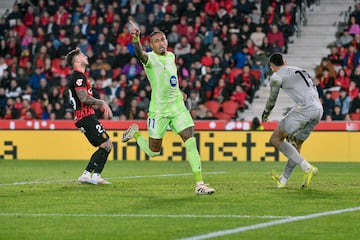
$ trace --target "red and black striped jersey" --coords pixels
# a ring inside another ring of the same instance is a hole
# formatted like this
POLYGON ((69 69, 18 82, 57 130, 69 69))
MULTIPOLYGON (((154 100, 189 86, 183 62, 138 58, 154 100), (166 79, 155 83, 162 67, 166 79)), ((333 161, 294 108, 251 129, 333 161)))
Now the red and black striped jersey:
POLYGON ((88 105, 81 102, 76 93, 76 90, 85 90, 89 96, 92 96, 92 90, 90 82, 84 74, 78 71, 74 70, 70 78, 70 81, 68 85, 69 91, 69 98, 74 110, 74 120, 77 121, 81 120, 81 119, 90 115, 95 114, 95 112, 92 105, 88 105))

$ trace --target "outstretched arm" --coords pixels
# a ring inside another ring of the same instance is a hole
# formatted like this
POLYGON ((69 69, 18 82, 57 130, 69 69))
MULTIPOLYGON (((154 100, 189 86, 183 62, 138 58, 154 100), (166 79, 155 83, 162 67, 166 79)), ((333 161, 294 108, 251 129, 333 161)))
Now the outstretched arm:
POLYGON ((130 33, 132 37, 132 41, 135 49, 135 53, 139 60, 144 64, 146 64, 148 60, 148 55, 144 50, 143 52, 142 47, 140 41, 140 31, 136 24, 132 21, 131 20, 129 21, 130 27, 130 33))

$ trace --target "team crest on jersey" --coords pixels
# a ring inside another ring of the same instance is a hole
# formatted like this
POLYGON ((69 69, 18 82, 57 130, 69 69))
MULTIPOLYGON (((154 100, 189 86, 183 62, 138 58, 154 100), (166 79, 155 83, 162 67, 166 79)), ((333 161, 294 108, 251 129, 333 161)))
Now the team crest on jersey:
POLYGON ((83 80, 84 79, 78 79, 77 78, 76 83, 78 86, 82 86, 83 80))
POLYGON ((177 77, 174 75, 173 74, 170 78, 170 84, 173 88, 174 87, 176 86, 178 81, 177 82, 177 77))

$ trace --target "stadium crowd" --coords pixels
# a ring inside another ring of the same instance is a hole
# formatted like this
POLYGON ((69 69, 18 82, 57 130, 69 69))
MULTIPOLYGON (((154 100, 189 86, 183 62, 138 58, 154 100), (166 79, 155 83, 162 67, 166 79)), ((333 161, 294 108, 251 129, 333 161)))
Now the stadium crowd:
MULTIPOLYGON (((166 33, 169 44, 169 50, 176 54, 179 77, 179 86, 188 96, 186 103, 194 119, 239 118, 251 105, 259 88, 266 83, 268 70, 267 58, 273 52, 286 52, 298 25, 295 15, 302 1, 294 0, 171 0, 48 0, 20 0, 0 19, 0 119, 73 119, 72 108, 67 99, 67 78, 71 71, 64 58, 68 51, 78 46, 89 58, 89 65, 87 75, 93 85, 94 95, 108 102, 116 119, 146 119, 150 96, 150 86, 142 67, 135 56, 127 23, 130 18, 139 24, 141 32, 141 44, 149 51, 149 34, 154 30, 160 30, 166 33), (221 107, 228 102, 235 103, 236 111, 231 114, 221 114, 221 107), (216 108, 209 106, 209 102, 221 103, 216 108)), ((360 29, 358 25, 360 18, 360 11, 358 7, 352 14, 348 30, 341 35, 337 44, 332 48, 332 52, 318 67, 316 76, 319 90, 340 86, 353 101, 339 99, 340 103, 327 103, 327 94, 321 96, 325 105, 331 108, 323 119, 337 119, 333 114, 337 105, 341 104, 341 113, 345 113, 345 104, 354 108, 354 102, 360 102, 360 95, 351 90, 360 86, 360 77, 359 54, 357 50, 360 46, 360 29)), ((102 112, 97 108, 97 116, 102 119, 102 112)), ((354 111, 359 112, 360 104, 354 111)), ((309 6, 315 1, 308 1, 309 6)))

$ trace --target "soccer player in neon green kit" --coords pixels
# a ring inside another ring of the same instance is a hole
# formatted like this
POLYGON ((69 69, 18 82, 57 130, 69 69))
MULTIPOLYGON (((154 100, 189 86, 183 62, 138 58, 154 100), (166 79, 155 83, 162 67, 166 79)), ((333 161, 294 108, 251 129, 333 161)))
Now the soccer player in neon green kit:
POLYGON ((209 187, 203 182, 201 170, 201 162, 194 135, 194 123, 189 112, 184 103, 185 94, 183 94, 179 88, 178 83, 177 68, 175 62, 175 55, 171 52, 167 51, 168 42, 164 33, 160 31, 153 32, 150 36, 150 42, 151 52, 144 52, 139 41, 140 30, 134 22, 130 21, 130 31, 136 55, 143 65, 151 85, 152 90, 147 123, 149 140, 140 135, 137 124, 133 124, 123 133, 122 142, 126 142, 133 138, 135 138, 139 147, 150 157, 154 157, 159 155, 164 135, 168 126, 181 137, 185 144, 187 156, 196 181, 195 193, 200 195, 211 194, 216 191, 209 187))

